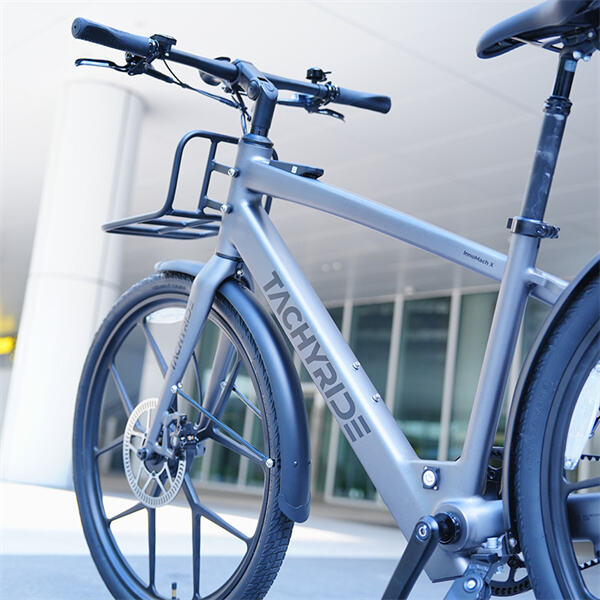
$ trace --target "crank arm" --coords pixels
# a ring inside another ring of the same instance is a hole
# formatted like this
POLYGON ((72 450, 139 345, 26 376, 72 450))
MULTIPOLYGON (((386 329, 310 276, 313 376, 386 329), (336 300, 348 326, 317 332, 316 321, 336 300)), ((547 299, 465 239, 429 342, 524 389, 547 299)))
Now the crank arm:
POLYGON ((428 515, 421 518, 416 524, 406 549, 401 558, 383 595, 382 600, 406 600, 425 565, 438 545, 440 539, 439 524, 433 516, 428 515))
POLYGON ((446 544, 455 542, 460 534, 460 529, 458 519, 449 513, 439 513, 435 515, 425 515, 416 523, 411 536, 408 540, 408 544, 393 574, 381 600, 406 600, 410 594, 414 585, 429 559, 439 544, 446 544))

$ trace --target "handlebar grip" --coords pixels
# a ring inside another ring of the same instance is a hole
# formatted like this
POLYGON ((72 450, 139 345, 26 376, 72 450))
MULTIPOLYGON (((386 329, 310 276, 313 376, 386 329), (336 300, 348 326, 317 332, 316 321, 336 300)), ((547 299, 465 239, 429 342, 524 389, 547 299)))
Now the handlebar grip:
POLYGON ((76 18, 72 24, 72 35, 76 38, 99 44, 119 50, 127 51, 140 56, 146 56, 152 46, 152 41, 146 37, 132 34, 109 27, 83 18, 76 18))
POLYGON ((388 96, 365 93, 344 88, 338 88, 339 93, 333 102, 337 104, 349 105, 382 113, 388 113, 391 107, 391 100, 388 96))

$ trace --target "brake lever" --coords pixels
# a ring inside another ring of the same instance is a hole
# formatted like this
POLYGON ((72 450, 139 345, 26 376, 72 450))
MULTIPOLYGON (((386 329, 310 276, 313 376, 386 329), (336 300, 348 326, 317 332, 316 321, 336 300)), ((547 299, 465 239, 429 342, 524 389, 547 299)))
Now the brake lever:
POLYGON ((341 113, 337 111, 330 109, 322 108, 318 108, 312 109, 306 108, 307 112, 312 113, 316 113, 321 114, 326 116, 330 116, 345 122, 345 116, 341 113))
POLYGON ((75 66, 88 66, 103 67, 112 69, 121 72, 127 72, 129 69, 129 65, 118 65, 112 61, 86 58, 79 58, 75 60, 75 66))
POLYGON ((298 94, 292 99, 286 99, 278 100, 276 104, 291 106, 297 106, 303 108, 310 113, 315 113, 333 117, 342 121, 345 121, 345 117, 342 113, 332 110, 333 109, 322 108, 322 104, 314 97, 302 94, 298 94))
POLYGON ((125 72, 131 75, 147 74, 152 77, 168 83, 175 83, 172 78, 156 70, 148 64, 142 58, 126 53, 126 65, 118 65, 112 61, 96 59, 80 58, 75 61, 75 66, 92 66, 109 68, 121 72, 125 72))

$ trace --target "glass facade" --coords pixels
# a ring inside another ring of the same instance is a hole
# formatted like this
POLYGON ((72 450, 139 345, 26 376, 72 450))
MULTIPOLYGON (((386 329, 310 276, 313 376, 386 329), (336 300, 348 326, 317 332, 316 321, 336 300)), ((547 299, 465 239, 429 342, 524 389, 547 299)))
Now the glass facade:
POLYGON ((550 307, 533 298, 529 298, 526 308, 522 332, 521 343, 521 363, 523 363, 535 339, 536 335, 550 311, 550 307))
POLYGON ((396 388, 394 398, 394 416, 417 453, 422 458, 437 459, 440 430, 440 416, 443 391, 450 308, 450 297, 445 297, 407 300, 404 304, 396 377, 396 388))
MULTIPOLYGON (((359 305, 353 308, 350 342, 356 356, 377 390, 384 392, 386 388, 391 333, 394 307, 393 303, 359 305)), ((345 437, 340 435, 338 441, 337 456, 334 483, 333 496, 343 496, 355 499, 371 499, 375 497, 376 491, 345 437)))
POLYGON ((452 400, 452 406, 448 458, 452 460, 458 458, 461 452, 477 386, 479 376, 497 297, 496 291, 488 293, 464 294, 461 298, 460 315, 452 400))

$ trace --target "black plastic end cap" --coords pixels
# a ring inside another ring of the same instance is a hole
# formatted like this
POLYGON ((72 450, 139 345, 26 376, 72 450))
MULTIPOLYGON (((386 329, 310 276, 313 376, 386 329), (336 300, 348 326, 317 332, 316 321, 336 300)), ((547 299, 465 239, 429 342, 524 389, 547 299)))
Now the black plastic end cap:
POLYGON ((71 26, 71 30, 73 37, 79 39, 80 36, 87 23, 87 20, 82 18, 75 18, 71 26))

